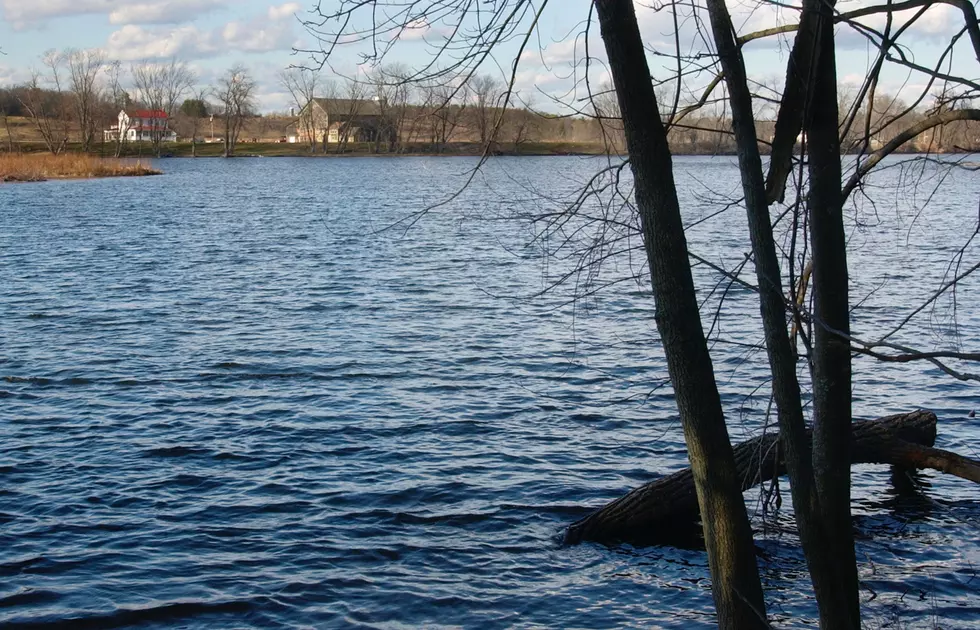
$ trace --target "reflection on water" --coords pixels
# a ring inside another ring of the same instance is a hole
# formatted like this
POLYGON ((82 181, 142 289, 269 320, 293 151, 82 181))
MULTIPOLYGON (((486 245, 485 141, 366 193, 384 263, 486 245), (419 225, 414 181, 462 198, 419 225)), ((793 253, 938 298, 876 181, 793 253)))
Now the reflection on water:
MULTIPOLYGON (((617 284, 593 299, 568 301, 572 285, 532 298, 565 270, 529 242, 534 230, 513 216, 541 211, 539 195, 570 194, 598 165, 592 158, 499 159, 452 205, 426 216, 410 230, 378 231, 454 189, 472 160, 390 159, 167 161, 161 178, 54 183, 0 187, 0 406, 4 440, 0 460, 0 625, 114 627, 144 623, 185 627, 270 627, 359 625, 710 627, 713 617, 705 559, 698 550, 558 546, 561 527, 633 485, 684 466, 684 450, 653 321, 653 306, 642 285, 617 284)), ((977 492, 966 483, 926 472, 895 484, 884 468, 863 466, 854 473, 859 556, 868 618, 874 625, 969 627, 980 614, 977 492)), ((946 264, 973 228, 979 184, 970 174, 954 174, 920 215, 887 172, 873 206, 863 203, 850 228, 856 330, 872 338, 940 284, 946 264)), ((940 445, 976 456, 977 424, 966 413, 980 404, 976 389, 917 364, 883 366, 856 360, 856 413, 864 418, 925 406, 940 415, 940 445)), ((771 612, 781 625, 807 625, 816 611, 786 505, 758 538, 771 612)), ((743 345, 719 342, 712 349, 734 434, 757 431, 766 409, 764 355, 743 345)), ((738 175, 728 158, 678 159, 678 177, 691 223, 712 213, 706 194, 738 193, 738 175)), ((693 227, 691 245, 718 264, 737 265, 748 247, 743 216, 732 210, 693 227)), ((729 290, 716 327, 724 341, 755 344, 760 338, 752 293, 729 290)), ((909 335, 923 346, 948 342, 952 320, 946 303, 912 322, 909 335)), ((978 292, 974 283, 963 285, 957 317, 963 347, 977 348, 978 292)), ((640 263, 621 255, 602 267, 609 279, 630 273, 640 263)), ((719 307, 715 296, 705 302, 706 317, 719 307)), ((718 282, 699 268, 702 288, 718 282)))

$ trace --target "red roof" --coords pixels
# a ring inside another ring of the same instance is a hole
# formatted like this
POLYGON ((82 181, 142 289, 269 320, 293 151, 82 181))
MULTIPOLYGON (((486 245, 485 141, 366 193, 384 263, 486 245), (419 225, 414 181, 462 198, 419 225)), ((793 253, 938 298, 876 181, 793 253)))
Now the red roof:
POLYGON ((126 112, 127 115, 132 118, 160 118, 164 119, 169 118, 164 110, 153 110, 139 109, 137 110, 131 110, 126 112))

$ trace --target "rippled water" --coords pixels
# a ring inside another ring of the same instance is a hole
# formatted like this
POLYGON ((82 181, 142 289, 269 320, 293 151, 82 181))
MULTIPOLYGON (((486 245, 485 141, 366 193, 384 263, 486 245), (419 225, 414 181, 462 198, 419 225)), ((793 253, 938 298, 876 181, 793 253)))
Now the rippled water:
MULTIPOLYGON (((457 200, 420 218, 409 214, 459 188, 473 162, 467 159, 165 160, 162 178, 26 184, 0 189, 0 627, 409 627, 413 626, 710 627, 713 619, 705 556, 697 550, 558 545, 561 528, 634 485, 684 466, 685 454, 645 286, 625 282, 572 302, 591 286, 581 277, 539 296, 571 263, 543 255, 559 246, 521 218, 574 191, 601 163, 580 157, 495 159, 457 200), (410 229, 383 229, 404 218, 419 219, 410 229)), ((969 627, 980 620, 980 495, 964 481, 923 472, 918 492, 893 483, 886 468, 868 466, 854 474, 859 554, 868 627, 969 627)), ((916 212, 937 173, 927 166, 918 197, 898 186, 899 170, 887 171, 850 221, 856 332, 872 338, 938 287, 949 262, 976 225, 980 180, 969 171, 950 174, 924 211, 916 212)), ((940 414, 940 445, 977 457, 979 390, 921 364, 887 365, 856 361, 855 414, 865 418, 924 406, 940 414)), ((750 293, 734 286, 719 310, 717 294, 705 301, 705 319, 717 314, 716 368, 734 435, 756 432, 766 413, 766 366, 758 349, 757 307, 750 293)), ((729 158, 685 158, 676 165, 689 223, 692 247, 717 264, 736 265, 748 249, 743 216, 734 210, 715 217, 708 195, 738 193, 738 175, 729 158)), ((783 626, 812 625, 815 609, 787 510, 770 523, 755 518, 770 613, 783 626)), ((951 304, 945 300, 916 318, 902 339, 931 349, 955 340, 951 304)), ((980 345, 977 280, 958 293, 959 342, 970 350, 980 345)), ((623 254, 606 261, 599 282, 625 276, 643 260, 623 254)), ((706 296, 719 279, 704 271, 698 277, 706 296)))

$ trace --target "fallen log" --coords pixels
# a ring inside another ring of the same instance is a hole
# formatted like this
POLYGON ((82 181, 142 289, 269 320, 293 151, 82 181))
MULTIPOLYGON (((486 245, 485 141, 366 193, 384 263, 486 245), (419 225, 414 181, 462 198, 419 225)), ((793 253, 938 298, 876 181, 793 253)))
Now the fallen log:
MULTIPOLYGON (((615 500, 568 527, 564 537, 565 544, 575 544, 585 541, 608 543, 655 544, 687 539, 699 529, 696 525, 699 513, 693 475, 689 468, 648 483, 615 500)), ((980 463, 934 447, 937 421, 935 414, 924 410, 874 420, 853 422, 851 463, 883 463, 908 468, 933 468, 980 483, 980 463)), ((786 474, 785 465, 779 452, 777 434, 767 434, 734 446, 736 462, 744 491, 758 484, 786 474)))

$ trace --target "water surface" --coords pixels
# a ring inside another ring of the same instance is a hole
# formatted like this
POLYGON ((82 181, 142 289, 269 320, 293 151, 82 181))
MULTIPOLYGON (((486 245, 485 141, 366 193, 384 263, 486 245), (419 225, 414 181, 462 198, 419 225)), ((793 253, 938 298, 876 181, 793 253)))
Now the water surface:
MULTIPOLYGON (((411 214, 459 189, 474 161, 467 158, 162 160, 165 177, 0 186, 0 627, 439 627, 712 627, 713 615, 704 554, 696 550, 559 545, 562 527, 639 483, 685 466, 685 454, 646 285, 622 280, 593 295, 596 286, 642 272, 643 256, 624 251, 605 260, 597 276, 577 273, 553 290, 593 231, 540 234, 553 200, 573 194, 602 163, 594 158, 513 158, 494 160, 455 201, 419 217, 411 214)), ((931 472, 918 475, 919 491, 896 487, 885 468, 867 466, 854 474, 862 596, 870 626, 971 627, 980 616, 980 504, 975 486, 931 472)), ((901 172, 892 168, 848 219, 856 334, 875 337, 939 287, 958 249, 976 226, 980 180, 966 171, 950 174, 923 210, 926 189, 939 176, 928 168, 917 197, 898 185, 901 172)), ((714 322, 713 355, 733 436, 755 435, 765 420, 767 375, 753 294, 698 269, 706 323, 714 322)), ((860 358, 855 365, 855 414, 863 418, 927 407, 940 416, 940 445, 977 457, 979 390, 918 363, 884 366, 860 358)), ((730 158, 681 158, 676 165, 687 220, 692 250, 730 269, 749 251, 744 215, 736 209, 713 217, 717 195, 738 195, 739 177, 730 158)), ((771 521, 755 520, 770 613, 782 626, 813 626, 815 610, 790 516, 786 509, 771 521)), ((955 314, 948 299, 922 312, 896 340, 924 347, 980 347, 977 281, 961 286, 955 314)), ((964 260, 974 265, 980 250, 972 245, 964 260)))

